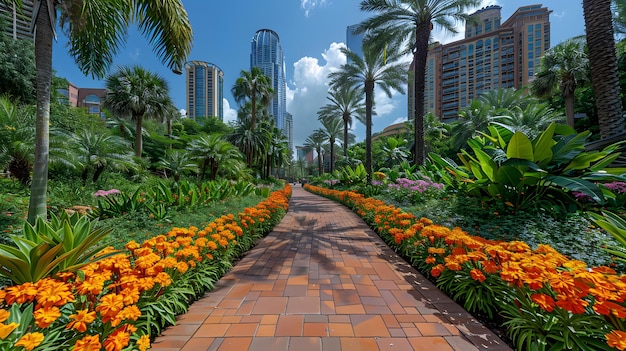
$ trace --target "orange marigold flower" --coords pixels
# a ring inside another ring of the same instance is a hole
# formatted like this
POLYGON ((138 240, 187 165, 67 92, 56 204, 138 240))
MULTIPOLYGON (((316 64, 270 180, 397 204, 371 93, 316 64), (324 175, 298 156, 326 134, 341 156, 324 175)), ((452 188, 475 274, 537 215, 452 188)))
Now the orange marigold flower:
POLYGON ((75 314, 72 314, 68 317, 73 320, 65 327, 68 329, 74 329, 82 333, 84 333, 87 329, 87 325, 93 322, 96 318, 96 312, 94 311, 89 312, 88 308, 83 310, 77 310, 75 314))
POLYGON ((618 330, 614 330, 607 334, 605 336, 607 340, 607 344, 611 347, 615 348, 619 350, 625 350, 626 348, 626 332, 618 330))
POLYGON ((102 346, 100 342, 99 337, 96 335, 88 335, 77 341, 73 349, 73 351, 100 351, 102 346))
POLYGON ((50 279, 43 279, 38 282, 37 302, 44 307, 61 306, 69 302, 73 302, 75 299, 70 289, 70 285, 68 284, 50 279))
POLYGON ((432 256, 428 256, 425 260, 425 263, 430 264, 432 264, 436 263, 436 259, 432 256))
POLYGON ((141 247, 140 246, 136 241, 132 240, 126 244, 125 247, 128 250, 132 252, 137 249, 141 247))
POLYGON ((0 323, 2 323, 6 321, 10 315, 10 312, 4 309, 0 309, 0 323))
POLYGON ((585 308, 588 304, 588 302, 577 297, 571 296, 559 295, 558 300, 556 304, 560 307, 575 314, 581 314, 585 313, 585 308))
POLYGON ((102 317, 104 324, 110 320, 118 314, 124 306, 123 300, 123 296, 113 293, 105 295, 101 298, 97 307, 96 306, 96 311, 100 313, 102 317))
POLYGON ((24 347, 26 351, 31 351, 42 343, 44 339, 44 334, 43 334, 39 332, 35 332, 31 333, 28 333, 24 335, 16 342, 14 346, 20 346, 24 347))
POLYGON ((32 302, 37 294, 37 286, 33 283, 28 282, 23 284, 7 288, 7 293, 5 299, 8 305, 12 305, 14 303, 22 304, 28 302, 32 302))
POLYGON ((7 325, 3 323, 0 323, 0 339, 4 340, 8 335, 12 333, 19 325, 19 324, 13 322, 7 325))
POLYGON ((45 307, 36 309, 33 313, 34 318, 36 323, 39 328, 46 328, 60 317, 61 317, 61 312, 59 308, 55 306, 50 307, 45 307))
POLYGON ((482 271, 481 271, 478 269, 474 269, 470 270, 470 272, 471 278, 482 283, 486 278, 482 271))
POLYGON ((481 263, 485 272, 486 273, 490 274, 494 274, 498 272, 499 271, 499 267, 498 266, 494 261, 489 260, 487 261, 481 261, 481 263))
POLYGON ((539 305, 539 307, 548 312, 552 312, 553 311, 555 306, 555 302, 553 298, 551 296, 544 294, 531 294, 530 298, 534 302, 538 305, 539 305))
POLYGON ((438 264, 432 268, 430 272, 433 277, 437 277, 441 275, 441 274, 445 269, 445 268, 442 264, 438 264))
POLYGON ((121 328, 115 331, 108 336, 104 342, 104 346, 106 351, 120 351, 129 344, 130 340, 130 334, 121 328))
POLYGON ((139 349, 139 351, 145 351, 149 349, 151 345, 150 344, 150 337, 147 335, 142 335, 139 339, 136 344, 139 349))
POLYGON ((602 315, 608 316, 612 315, 622 319, 626 318, 626 308, 623 306, 614 302, 608 301, 598 301, 594 304, 593 308, 596 312, 602 315))
POLYGON ((446 253, 446 249, 445 248, 429 247, 427 251, 428 251, 429 254, 434 255, 440 254, 444 254, 446 253))

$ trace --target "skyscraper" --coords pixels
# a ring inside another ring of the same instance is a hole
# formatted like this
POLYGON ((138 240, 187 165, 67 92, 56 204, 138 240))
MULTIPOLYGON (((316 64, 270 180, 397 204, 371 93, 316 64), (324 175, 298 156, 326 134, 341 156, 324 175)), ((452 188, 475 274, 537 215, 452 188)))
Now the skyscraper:
POLYGON ((356 25, 351 25, 347 27, 346 32, 346 45, 349 50, 355 53, 360 57, 363 58, 363 47, 362 49, 363 43, 364 33, 359 33, 358 35, 355 31, 359 24, 354 24, 356 25))
MULTIPOLYGON (((425 75, 425 111, 433 113, 444 121, 451 121, 456 119, 459 110, 467 106, 485 90, 504 88, 520 88, 531 82, 541 57, 550 47, 550 25, 549 16, 552 11, 540 5, 531 5, 518 8, 509 19, 501 23, 501 6, 493 5, 481 9, 470 15, 476 20, 466 25, 464 39, 443 45, 436 43, 429 47, 425 75)), ((408 118, 412 119, 414 110, 410 105, 408 118)), ((413 94, 412 79, 409 88, 409 97, 413 94)))
POLYGON ((270 103, 270 113, 274 116, 275 126, 281 130, 286 137, 290 134, 286 129, 287 125, 286 120, 286 83, 284 61, 284 57, 278 34, 272 30, 268 29, 261 29, 256 32, 251 43, 250 68, 256 67, 260 68, 264 75, 270 78, 272 87, 274 94, 270 103))
POLYGON ((205 117, 218 117, 222 122, 224 117, 223 106, 223 97, 224 99, 223 87, 224 79, 222 70, 214 64, 202 61, 189 61, 185 63, 186 77, 186 108, 188 117, 192 118, 205 117))

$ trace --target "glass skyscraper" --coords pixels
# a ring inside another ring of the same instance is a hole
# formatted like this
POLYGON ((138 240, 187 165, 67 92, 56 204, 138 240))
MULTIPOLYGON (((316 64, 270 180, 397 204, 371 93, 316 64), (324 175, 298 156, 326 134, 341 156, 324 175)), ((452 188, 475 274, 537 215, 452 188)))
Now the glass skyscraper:
POLYGON ((250 68, 257 67, 261 69, 264 75, 270 78, 272 87, 274 94, 270 104, 270 112, 273 116, 275 121, 275 126, 281 130, 286 137, 290 134, 287 129, 286 112, 286 82, 284 62, 284 57, 278 34, 272 30, 268 29, 261 29, 256 32, 251 44, 250 68))
POLYGON ((189 61, 185 63, 186 77, 186 108, 188 117, 192 118, 205 117, 218 117, 222 122, 224 117, 223 108, 223 97, 224 99, 223 87, 224 79, 222 70, 214 64, 202 61, 189 61))

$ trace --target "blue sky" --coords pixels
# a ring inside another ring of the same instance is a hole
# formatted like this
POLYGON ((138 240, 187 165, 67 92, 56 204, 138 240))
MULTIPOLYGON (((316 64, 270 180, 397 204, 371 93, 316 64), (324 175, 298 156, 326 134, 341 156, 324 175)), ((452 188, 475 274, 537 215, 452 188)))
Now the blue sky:
MULTIPOLYGON (((317 117, 317 110, 327 102, 327 74, 345 62, 345 56, 338 50, 346 42, 346 26, 357 23, 372 15, 359 10, 360 0, 239 0, 219 1, 183 0, 194 31, 194 45, 189 59, 207 61, 217 65, 224 71, 225 111, 225 121, 236 119, 237 107, 229 91, 242 70, 249 70, 251 41, 256 31, 266 27, 277 32, 284 52, 288 90, 287 111, 294 116, 294 145, 300 145, 313 130, 320 127, 317 117)), ((482 6, 497 4, 502 7, 502 17, 504 22, 519 6, 540 3, 552 10, 551 19, 551 44, 556 44, 571 37, 584 34, 584 21, 581 1, 550 0, 521 2, 512 0, 484 0, 482 6)), ((169 83, 171 95, 177 107, 185 109, 185 75, 175 75, 156 58, 146 40, 132 28, 129 33, 127 42, 115 59, 110 69, 111 74, 121 65, 140 65, 164 77, 169 83)), ((104 82, 84 76, 76 67, 73 58, 68 57, 65 38, 61 32, 53 50, 53 67, 59 76, 64 77, 79 87, 104 87, 104 82)), ((407 119, 407 100, 405 95, 396 94, 390 99, 380 91, 375 91, 377 114, 373 122, 373 132, 381 131, 386 126, 407 119)), ((435 40, 447 43, 461 38, 442 33, 435 27, 433 34, 435 40)), ((365 127, 357 122, 353 127, 358 140, 363 140, 365 127)))

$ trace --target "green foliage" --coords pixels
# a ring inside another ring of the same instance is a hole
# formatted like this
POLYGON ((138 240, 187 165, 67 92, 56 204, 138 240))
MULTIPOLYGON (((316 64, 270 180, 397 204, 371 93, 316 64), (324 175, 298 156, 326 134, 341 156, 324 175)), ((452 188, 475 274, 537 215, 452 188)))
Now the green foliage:
MULTIPOLYGON (((35 74, 35 58, 34 41, 30 40, 15 40, 7 35, 4 31, 0 35, 0 95, 6 95, 11 97, 24 103, 34 103, 36 94, 35 89, 36 85, 35 74)), ((0 28, 6 28, 6 22, 3 17, 0 17, 0 28)))
POLYGON ((360 184, 365 184, 367 177, 367 173, 363 164, 359 164, 353 168, 348 165, 342 168, 335 171, 333 175, 337 179, 343 184, 348 186, 360 184))
POLYGON ((134 192, 129 195, 127 193, 118 191, 114 193, 105 195, 98 199, 97 203, 98 203, 97 207, 93 210, 92 216, 104 219, 119 216, 128 213, 133 213, 141 209, 145 206, 145 200, 141 193, 142 189, 138 187, 134 192))
POLYGON ((450 161, 433 154, 429 155, 441 173, 448 172, 453 178, 443 179, 450 185, 473 196, 485 196, 501 198, 503 202, 512 204, 515 209, 543 203, 560 204, 565 207, 574 200, 571 192, 581 192, 602 205, 605 201, 604 192, 593 182, 622 178, 607 174, 607 166, 619 156, 619 143, 608 146, 601 151, 585 151, 584 146, 590 133, 586 132, 576 134, 571 128, 553 123, 542 133, 532 141, 521 132, 508 129, 502 125, 489 125, 489 131, 468 141, 472 153, 463 149, 459 156, 463 164, 461 167, 450 161))
POLYGON ((626 220, 614 213, 607 211, 603 211, 601 215, 594 212, 586 212, 597 225, 601 227, 614 237, 618 241, 620 245, 614 245, 605 249, 609 254, 613 255, 616 259, 626 263, 626 220))
POLYGON ((64 212, 59 218, 52 213, 50 223, 39 217, 34 225, 25 222, 23 229, 23 236, 11 235, 14 246, 6 245, 0 245, 0 274, 16 284, 21 284, 25 282, 33 282, 61 271, 73 271, 94 260, 100 259, 107 256, 93 257, 108 244, 102 240, 109 234, 110 230, 95 228, 96 222, 75 213, 71 216, 64 212))

